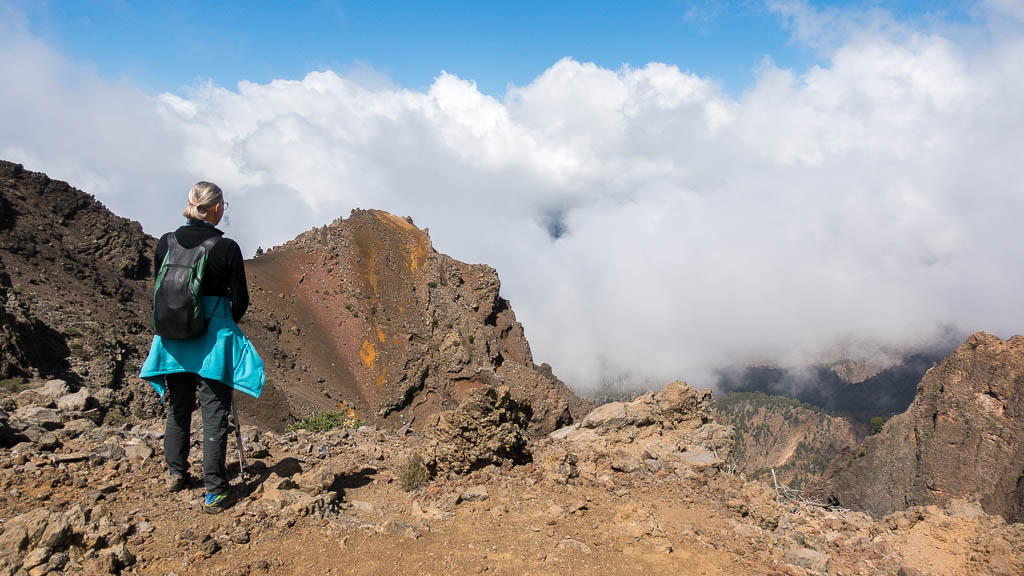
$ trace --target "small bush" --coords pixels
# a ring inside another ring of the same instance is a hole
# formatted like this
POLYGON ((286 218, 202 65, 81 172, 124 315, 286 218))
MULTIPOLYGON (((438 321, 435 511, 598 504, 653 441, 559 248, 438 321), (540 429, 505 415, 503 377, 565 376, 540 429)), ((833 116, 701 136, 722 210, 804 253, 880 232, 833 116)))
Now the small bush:
POLYGON ((13 393, 17 393, 29 388, 29 387, 24 379, 19 377, 11 378, 0 380, 0 389, 6 390, 13 393))
POLYGON ((871 418, 870 423, 870 434, 874 435, 882 431, 885 423, 884 419, 878 416, 871 418))
POLYGON ((427 284, 429 288, 435 288, 438 286, 437 282, 433 281, 429 281, 427 284))
POLYGON ((412 491, 426 484, 429 480, 430 474, 419 455, 415 455, 409 459, 407 463, 402 468, 399 474, 399 478, 402 489, 408 492, 412 491))
POLYGON ((306 430, 313 432, 324 432, 338 427, 353 428, 358 428, 364 424, 362 420, 358 418, 353 410, 349 409, 343 409, 338 411, 323 411, 298 421, 291 425, 288 429, 289 431, 306 430))

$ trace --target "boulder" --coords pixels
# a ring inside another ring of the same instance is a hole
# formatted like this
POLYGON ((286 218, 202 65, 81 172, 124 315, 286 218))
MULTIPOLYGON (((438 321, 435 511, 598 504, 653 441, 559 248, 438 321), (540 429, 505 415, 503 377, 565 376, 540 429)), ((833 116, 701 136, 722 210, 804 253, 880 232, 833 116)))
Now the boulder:
POLYGON ((476 486, 473 486, 463 490, 459 497, 459 501, 468 502, 481 502, 487 500, 489 496, 486 486, 480 485, 476 486))
POLYGON ((123 542, 113 547, 103 551, 103 555, 109 557, 115 561, 117 568, 125 568, 133 565, 136 561, 136 557, 126 546, 123 542))
POLYGON ((141 460, 147 460, 154 454, 154 450, 146 444, 138 443, 140 444, 133 444, 127 445, 124 449, 125 456, 130 459, 141 460))
POLYGON ((64 517, 59 515, 53 514, 49 518, 45 529, 39 539, 38 545, 43 547, 54 548, 65 546, 69 544, 72 534, 72 527, 68 520, 64 517))
POLYGON ((17 409, 14 414, 14 418, 17 422, 11 422, 14 424, 20 423, 23 429, 32 426, 37 426, 51 431, 60 428, 62 425, 59 413, 55 410, 38 406, 28 406, 17 409))
POLYGON ((39 508, 13 518, 5 522, 5 527, 2 539, 0 539, 7 546, 0 546, 0 550, 8 550, 12 547, 19 550, 38 545, 47 529, 51 515, 49 511, 44 508, 39 508))
POLYGON ((92 454, 100 458, 110 460, 120 460, 124 458, 126 454, 125 450, 118 442, 113 442, 99 445, 93 449, 92 454))
POLYGON ((21 437, 29 442, 38 443, 43 434, 48 431, 40 426, 30 425, 21 430, 21 437))
POLYGON ((42 451, 53 451, 59 444, 57 437, 53 432, 43 431, 36 441, 36 446, 42 451))
POLYGON ((584 418, 581 424, 582 428, 598 429, 616 429, 624 426, 627 422, 627 416, 624 403, 620 402, 611 402, 603 405, 599 406, 588 413, 584 418))
POLYGON ((784 555, 784 561, 789 564, 809 570, 813 572, 823 574, 827 573, 830 563, 830 557, 826 554, 807 548, 801 548, 787 550, 784 555))
POLYGON ((91 394, 99 408, 106 410, 110 409, 115 404, 116 400, 114 391, 108 388, 100 388, 91 393, 91 394))
POLYGON ((65 381, 57 379, 47 381, 42 387, 36 389, 36 391, 55 400, 71 392, 68 385, 65 381))
POLYGON ((612 454, 610 460, 610 466, 613 470, 626 473, 636 472, 642 468, 642 462, 637 456, 625 450, 619 449, 612 454))
POLYGON ((430 429, 421 446, 424 463, 433 474, 445 475, 466 473, 489 464, 500 465, 506 461, 514 463, 525 463, 530 457, 527 441, 527 428, 531 413, 530 408, 513 400, 508 387, 490 388, 471 389, 456 409, 443 412, 437 416, 436 424, 430 429))
POLYGON ((64 411, 71 411, 80 412, 88 409, 93 397, 87 388, 82 388, 74 393, 65 395, 59 398, 57 402, 57 408, 64 411))
POLYGON ((691 467, 699 469, 711 466, 718 466, 723 462, 714 453, 702 451, 688 451, 680 454, 679 460, 691 467))
POLYGON ((301 474, 295 476, 294 481, 298 486, 298 488, 311 495, 317 495, 323 492, 331 490, 335 486, 342 474, 340 471, 325 467, 318 467, 301 474))
POLYGON ((7 526, 0 536, 0 557, 13 554, 23 550, 30 544, 30 538, 26 527, 22 525, 13 524, 7 526))
POLYGON ((672 423, 677 423, 686 419, 696 419, 703 423, 711 421, 711 390, 697 390, 681 381, 675 381, 668 384, 654 396, 665 421, 672 423))
POLYGON ((29 552, 22 561, 22 570, 28 570, 31 575, 34 568, 45 565, 53 552, 50 548, 42 547, 38 547, 29 552))
POLYGON ((54 399, 50 396, 41 393, 36 389, 29 389, 18 393, 14 398, 16 405, 20 407, 35 406, 50 408, 55 407, 54 399))
POLYGON ((96 428, 96 424, 91 420, 83 418, 78 418, 66 422, 64 426, 60 431, 61 434, 69 438, 75 438, 83 433, 96 428))

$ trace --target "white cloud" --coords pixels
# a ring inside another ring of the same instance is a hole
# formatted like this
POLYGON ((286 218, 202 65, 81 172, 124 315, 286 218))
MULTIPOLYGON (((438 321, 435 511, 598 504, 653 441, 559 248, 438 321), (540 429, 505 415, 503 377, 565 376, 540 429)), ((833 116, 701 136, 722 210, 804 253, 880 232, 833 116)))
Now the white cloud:
POLYGON ((987 0, 982 4, 998 15, 1011 17, 1019 21, 1024 22, 1024 1, 1018 0, 987 0))
POLYGON ((185 94, 145 95, 127 83, 109 83, 11 25, 0 44, 0 107, 20 113, 0 116, 0 156, 71 181, 158 234, 178 222, 180 197, 198 177, 221 183, 233 201, 229 231, 249 254, 362 206, 388 209, 430 227, 436 247, 456 258, 495 265, 538 358, 580 390, 609 377, 661 382, 676 377, 707 385, 714 368, 754 359, 796 364, 850 341, 896 346, 928 340, 947 325, 1008 335, 1021 329, 1024 246, 1017 237, 1024 208, 1024 179, 1019 168, 1024 133, 1024 36, 1002 32, 989 43, 964 46, 958 39, 896 23, 882 12, 865 19, 812 11, 802 4, 780 4, 775 8, 793 21, 798 36, 828 47, 824 63, 807 71, 786 70, 766 60, 753 87, 735 99, 708 80, 660 63, 610 70, 566 58, 524 86, 512 87, 501 101, 481 93, 471 81, 442 72, 425 93, 327 71, 267 84, 242 83, 234 90, 206 83, 185 94), (821 40, 826 30, 846 29, 840 39, 821 40))

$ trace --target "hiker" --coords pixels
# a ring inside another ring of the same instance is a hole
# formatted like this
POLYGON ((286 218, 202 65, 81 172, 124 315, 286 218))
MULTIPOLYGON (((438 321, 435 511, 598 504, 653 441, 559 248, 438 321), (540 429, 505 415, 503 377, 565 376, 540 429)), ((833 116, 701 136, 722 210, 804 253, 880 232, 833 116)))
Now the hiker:
POLYGON ((248 308, 249 298, 241 249, 236 242, 225 237, 217 227, 228 207, 220 187, 208 182, 198 182, 189 190, 185 225, 161 237, 156 249, 154 271, 157 278, 154 294, 154 335, 152 344, 139 376, 150 382, 168 405, 164 447, 168 473, 167 488, 171 491, 182 490, 188 483, 191 418, 197 395, 202 412, 203 427, 204 511, 215 514, 231 504, 226 465, 228 418, 235 388, 258 399, 265 381, 264 364, 237 324, 248 308), (201 278, 198 294, 194 293, 194 278, 201 278), (171 314, 183 308, 189 317, 171 314))

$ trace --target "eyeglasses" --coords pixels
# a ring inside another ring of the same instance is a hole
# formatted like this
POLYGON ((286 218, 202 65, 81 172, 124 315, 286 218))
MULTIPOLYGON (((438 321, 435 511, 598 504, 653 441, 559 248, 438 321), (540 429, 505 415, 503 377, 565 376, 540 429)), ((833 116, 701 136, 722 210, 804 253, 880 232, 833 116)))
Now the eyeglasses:
POLYGON ((229 202, 225 202, 227 201, 223 202, 223 209, 226 210, 229 208, 229 202))

